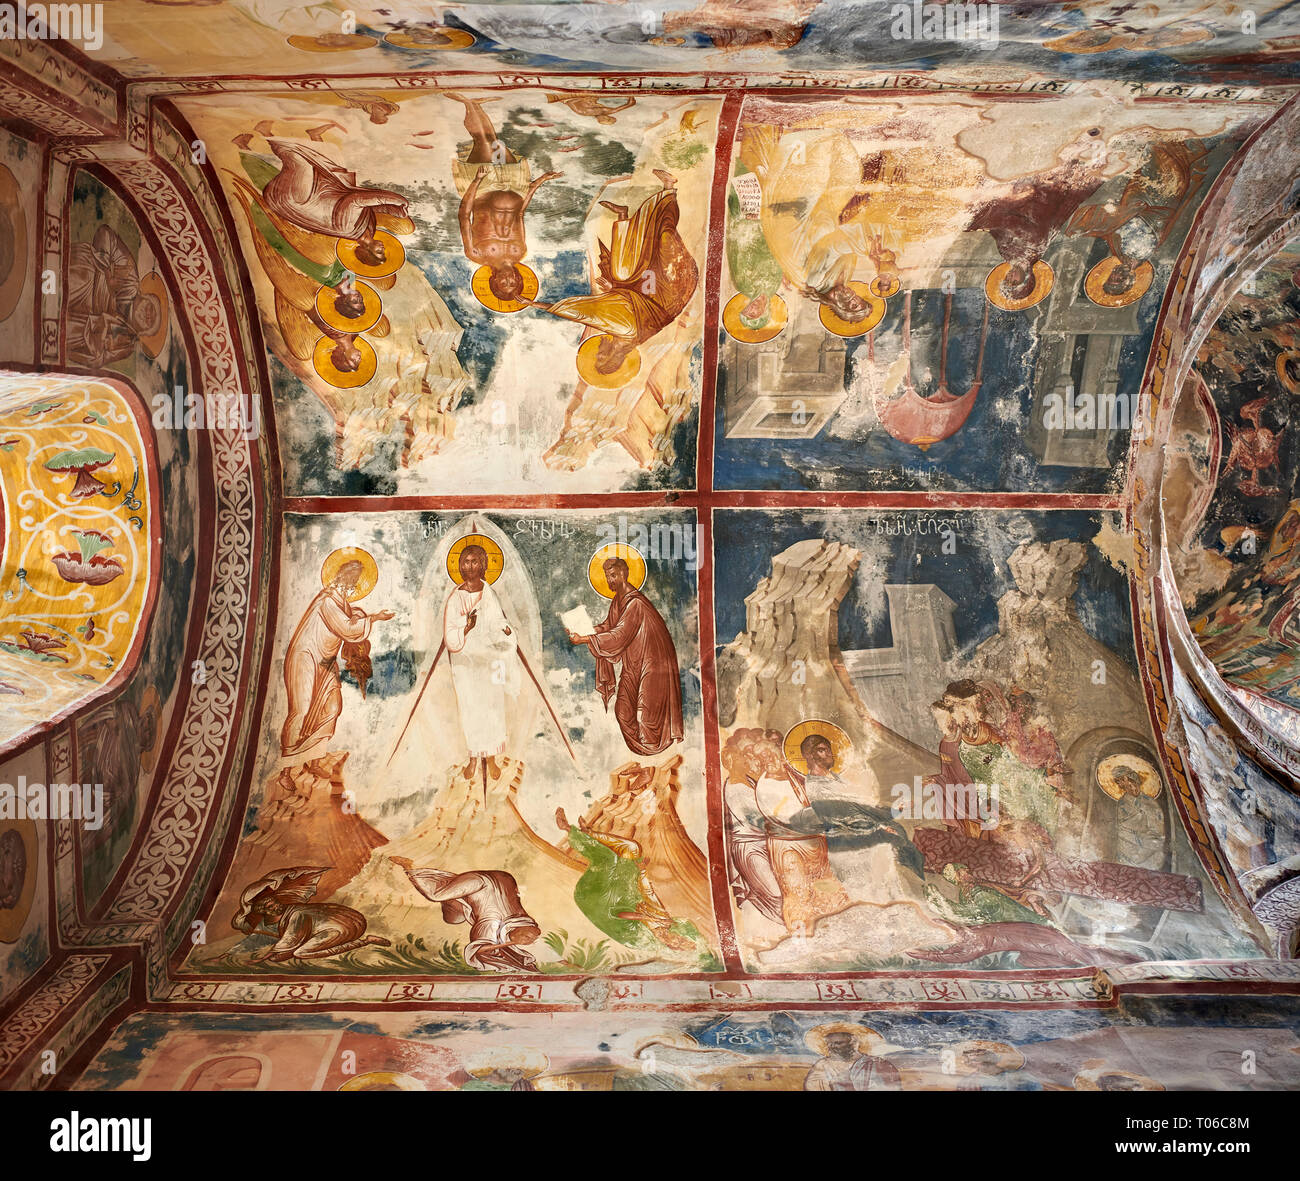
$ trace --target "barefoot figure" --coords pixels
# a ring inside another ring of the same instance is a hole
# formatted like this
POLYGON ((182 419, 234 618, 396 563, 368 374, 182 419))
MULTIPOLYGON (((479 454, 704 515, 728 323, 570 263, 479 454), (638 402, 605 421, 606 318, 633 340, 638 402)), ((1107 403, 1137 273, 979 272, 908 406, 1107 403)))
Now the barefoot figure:
POLYGON ((546 181, 562 175, 551 170, 531 182, 528 161, 521 160, 502 143, 483 108, 482 101, 451 92, 446 96, 465 105, 465 127, 471 138, 459 146, 452 172, 460 198, 459 223, 466 258, 489 268, 487 286, 492 296, 508 305, 524 294, 525 278, 517 266, 527 253, 523 215, 538 188, 546 181))
POLYGON ((284 678, 288 699, 288 711, 281 733, 281 753, 287 763, 310 764, 325 754, 343 707, 338 659, 341 653, 350 672, 364 667, 372 624, 393 619, 392 611, 368 613, 353 604, 372 590, 378 578, 374 558, 364 550, 347 547, 331 553, 321 568, 322 589, 309 604, 292 636, 284 663, 284 678))
POLYGON ((407 199, 398 192, 358 185, 355 173, 343 168, 309 146, 279 137, 266 140, 282 166, 266 183, 261 192, 266 208, 287 222, 303 230, 356 243, 356 258, 366 265, 380 266, 387 261, 387 246, 377 232, 379 217, 405 218, 409 209, 407 199))
POLYGON ((369 945, 389 946, 390 941, 384 937, 366 935, 367 921, 361 912, 341 904, 314 902, 318 883, 329 867, 298 866, 276 870, 250 884, 242 893, 239 913, 231 920, 234 929, 247 933, 273 936, 275 941, 252 955, 252 962, 318 959, 341 955, 369 945))
POLYGON ((470 924, 470 940, 464 952, 467 963, 482 970, 537 971, 536 959, 523 948, 541 937, 540 927, 523 907, 517 882, 511 874, 502 870, 471 870, 460 872, 432 868, 416 869, 410 859, 394 856, 389 859, 404 871, 414 887, 427 899, 441 904, 443 919, 450 924, 470 924))
POLYGON ((470 543, 460 552, 458 563, 459 582, 449 595, 443 611, 443 639, 449 659, 462 731, 470 756, 462 774, 469 779, 481 764, 485 793, 489 772, 494 780, 501 774, 496 757, 504 754, 507 734, 507 716, 520 691, 519 663, 515 660, 516 640, 486 575, 488 562, 484 546, 470 543))

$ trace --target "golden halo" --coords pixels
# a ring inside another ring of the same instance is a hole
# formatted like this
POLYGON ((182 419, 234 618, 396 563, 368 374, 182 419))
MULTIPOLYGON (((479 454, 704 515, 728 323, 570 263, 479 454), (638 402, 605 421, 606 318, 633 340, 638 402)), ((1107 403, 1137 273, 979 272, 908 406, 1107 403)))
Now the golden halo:
POLYGON ((853 744, 843 729, 833 723, 820 719, 808 719, 797 724, 786 734, 783 745, 786 761, 803 775, 808 773, 806 761, 800 751, 801 744, 811 735, 818 734, 829 740, 835 757, 832 771, 838 773, 843 769, 846 755, 853 744))
POLYGON ((346 372, 339 370, 333 362, 331 355, 337 342, 329 336, 321 336, 317 342, 313 354, 313 364, 318 374, 330 384, 338 388, 354 388, 364 385, 372 379, 377 369, 377 358, 373 346, 363 337, 356 337, 353 344, 361 353, 361 363, 356 371, 346 372))
POLYGON ((6 320, 12 313, 25 287, 27 271, 27 225, 17 180, 7 168, 0 164, 0 205, 8 219, 13 238, 13 257, 10 269, 0 276, 0 322, 6 320))
MULTIPOLYGON (((476 270, 472 278, 471 285, 473 293, 480 303, 492 310, 503 313, 513 313, 522 310, 529 305, 521 300, 503 300, 494 295, 489 287, 490 267, 483 265, 476 270)), ((539 282, 534 271, 524 263, 514 263, 515 270, 523 277, 523 286, 522 294, 525 300, 534 300, 539 293, 539 282)))
POLYGON ((388 44, 405 49, 438 51, 458 50, 471 47, 476 39, 473 34, 466 30, 444 26, 422 26, 421 33, 437 33, 442 40, 437 43, 424 40, 410 32, 388 32, 383 39, 388 44))
POLYGON ((1135 773, 1140 781, 1139 794, 1151 798, 1159 797, 1162 787, 1162 782, 1158 773, 1149 761, 1137 755, 1125 753, 1117 753, 1104 758, 1098 766, 1096 774, 1098 785, 1111 798, 1118 801, 1124 797, 1125 791, 1117 782, 1116 777, 1119 772, 1126 769, 1135 773))
POLYGON ((377 582, 378 572, 375 560, 369 552, 358 547, 347 546, 335 550, 326 557, 321 570, 321 582, 323 587, 327 587, 335 580, 341 567, 349 562, 360 562, 362 570, 357 582, 345 596, 351 602, 357 601, 369 594, 374 588, 377 582))
POLYGON ((406 1073, 394 1071, 373 1071, 362 1074, 350 1079, 338 1087, 338 1091, 360 1091, 382 1087, 390 1087, 405 1091, 424 1091, 428 1089, 425 1083, 406 1073))
POLYGON ((950 1047, 956 1059, 955 1068, 957 1073, 962 1074, 982 1073, 964 1065, 961 1060, 965 1052, 972 1051, 988 1051, 998 1056, 995 1068, 998 1073, 1002 1073, 1021 1069, 1025 1063, 1025 1056, 1018 1048, 1007 1043, 987 1040, 969 1040, 954 1044, 950 1047))
POLYGON ((868 302, 872 307, 861 321, 849 321, 842 318, 825 304, 819 304, 819 317, 824 327, 839 337, 855 337, 863 335, 872 330, 883 318, 886 308, 886 301, 872 292, 869 284, 858 280, 848 282, 849 287, 868 302))
POLYGON ((897 293, 900 287, 900 279, 895 275, 883 281, 878 275, 869 282, 870 293, 877 297, 887 300, 897 293))
POLYGON ((362 34, 345 34, 339 33, 326 36, 292 35, 287 38, 289 44, 296 48, 310 52, 325 53, 353 51, 373 47, 379 44, 378 38, 362 34))
POLYGON ((522 1078, 533 1078, 543 1073, 549 1067, 549 1059, 543 1052, 529 1047, 503 1046, 493 1046, 475 1054, 465 1062, 464 1069, 471 1077, 482 1079, 496 1072, 515 1074, 522 1078))
POLYGON ((1129 34, 1114 34, 1098 29, 1084 29, 1044 42, 1042 47, 1054 52, 1080 55, 1104 52, 1129 47, 1135 39, 1129 34))
POLYGON ((13 906, 0 909, 0 943, 15 943, 19 938, 32 907, 40 871, 36 824, 31 820, 7 820, 0 823, 0 842, 7 844, 13 843, 5 837, 11 831, 17 832, 23 848, 25 859, 24 875, 18 898, 13 906))
POLYGON ((594 553, 589 561, 587 570, 589 583, 596 592, 606 599, 612 599, 614 594, 607 581, 603 568, 604 561, 614 558, 620 558, 628 564, 628 583, 634 589, 639 590, 644 583, 647 572, 646 562, 641 552, 631 545, 611 543, 601 547, 594 553))
POLYGON ((1120 260, 1112 255, 1104 259, 1090 270, 1084 281, 1085 293, 1091 302, 1103 307, 1116 308, 1128 306, 1142 297, 1150 287, 1154 276, 1154 269, 1150 261, 1142 261, 1134 270, 1134 279, 1126 291, 1118 295, 1112 295, 1104 290, 1104 284, 1116 267, 1120 265, 1120 260))
POLYGON ((844 1022, 832 1022, 814 1026, 806 1032, 804 1039, 809 1049, 823 1057, 827 1056, 829 1052, 826 1039, 829 1035, 837 1033, 853 1035, 855 1047, 860 1054, 871 1054, 887 1047, 886 1039, 875 1029, 859 1024, 844 1022))
POLYGON ((1277 375, 1284 388, 1291 394, 1300 396, 1300 379, 1291 377, 1287 370, 1288 363, 1294 364, 1300 372, 1300 350, 1290 349, 1279 353, 1275 363, 1277 375))
POLYGON ((749 301, 743 294, 737 294, 730 299, 724 308, 722 319, 724 328, 732 338, 742 343, 758 344, 773 339, 785 329, 788 317, 788 309, 784 300, 778 294, 770 297, 767 323, 763 327, 752 328, 745 325, 740 314, 749 301))
POLYGON ((615 373, 607 374, 597 368, 596 355, 601 342, 610 334, 599 334, 582 341, 577 352, 576 363, 579 376, 589 386, 602 389, 620 389, 635 377, 640 370, 641 362, 639 351, 635 348, 626 356, 615 373))
POLYGON ((1075 1090, 1088 1091, 1102 1091, 1101 1079, 1105 1077, 1117 1077, 1131 1079, 1141 1084, 1138 1089, 1148 1091, 1162 1091, 1166 1088, 1154 1079, 1129 1071, 1101 1066, 1080 1071, 1073 1080, 1075 1090))
POLYGON ((496 582, 504 568, 504 556, 499 544, 489 537, 479 534, 469 534, 458 539, 449 549, 446 560, 447 573, 453 582, 459 585, 461 581, 458 564, 461 552, 469 545, 476 544, 482 547, 487 557, 487 566, 483 580, 489 584, 496 582))
POLYGON ((361 333, 373 327, 382 313, 382 304, 378 294, 371 286, 356 280, 354 287, 363 297, 364 311, 358 318, 349 318, 338 312, 334 305, 337 289, 325 286, 319 287, 315 302, 316 312, 329 327, 348 333, 361 333))
POLYGON ((985 280, 985 295, 994 306, 1007 311, 1021 311, 1037 305, 1050 293, 1054 283, 1054 273, 1050 265, 1041 259, 1034 262, 1032 269, 1034 284, 1029 294, 1022 298, 1013 298, 1002 292, 1002 284, 1011 270, 1010 263, 1004 262, 993 268, 985 280))
POLYGON ((404 246, 391 232, 377 228, 374 234, 374 240, 383 244, 386 251, 386 261, 380 264, 369 264, 359 260, 356 255, 358 242, 348 239, 339 239, 336 249, 337 256, 344 266, 355 275, 373 278, 385 277, 396 273, 404 263, 406 255, 404 246))
POLYGON ((152 334, 139 337, 140 346, 152 358, 157 358, 167 338, 170 326, 169 313, 169 299, 167 289, 160 274, 156 270, 150 272, 140 279, 139 288, 141 295, 151 295, 156 297, 159 303, 160 320, 158 329, 152 334))
POLYGON ((1184 26, 1173 26, 1136 36, 1137 47, 1145 49, 1168 49, 1211 40, 1215 37, 1212 30, 1202 25, 1191 24, 1184 26))

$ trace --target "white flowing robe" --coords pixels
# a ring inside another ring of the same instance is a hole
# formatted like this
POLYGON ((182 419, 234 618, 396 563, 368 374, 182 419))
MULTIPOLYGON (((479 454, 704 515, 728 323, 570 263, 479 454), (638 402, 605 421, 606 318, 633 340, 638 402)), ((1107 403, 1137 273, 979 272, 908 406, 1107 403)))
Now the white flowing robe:
POLYGON ((484 581, 482 591, 476 593, 457 587, 449 596, 444 609, 443 632, 456 694, 461 727, 471 757, 493 757, 505 753, 508 709, 513 709, 520 687, 520 663, 516 651, 516 635, 504 633, 508 625, 492 586, 484 581), (469 613, 478 610, 474 629, 466 631, 469 613))
POLYGON ((324 753, 342 710, 341 684, 337 661, 344 642, 359 643, 370 636, 372 621, 366 612, 352 605, 337 587, 327 587, 316 595, 293 634, 284 662, 284 677, 288 699, 288 714, 281 733, 281 751, 284 758, 302 762, 324 753))

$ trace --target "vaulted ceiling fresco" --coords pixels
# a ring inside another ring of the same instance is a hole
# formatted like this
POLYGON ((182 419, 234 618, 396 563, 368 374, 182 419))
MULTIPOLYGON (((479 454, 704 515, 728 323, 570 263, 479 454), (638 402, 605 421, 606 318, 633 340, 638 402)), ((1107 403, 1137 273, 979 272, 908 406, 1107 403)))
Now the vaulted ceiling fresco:
POLYGON ((668 70, 859 70, 866 62, 878 68, 976 67, 988 77, 1040 70, 1084 77, 1155 78, 1165 82, 1176 65, 1180 83, 1231 76, 1290 76, 1296 43, 1291 1, 1270 0, 1248 6, 1191 0, 1141 6, 1104 0, 988 6, 971 14, 970 34, 953 39, 954 18, 937 5, 885 5, 872 0, 774 0, 760 5, 744 0, 649 0, 577 3, 435 5, 300 3, 290 0, 119 0, 120 15, 104 26, 95 56, 129 77, 272 73, 433 71, 486 69, 663 71, 668 70))
POLYGON ((941 6, 843 2, 388 6, 119 0, 76 37, 0 39, 0 478, 5 504, 0 639, 0 782, 35 786, 0 809, 0 1083, 16 1089, 1295 1089, 1300 917, 1300 662, 1293 590, 1299 509, 1292 401, 1300 390, 1300 19, 1293 5, 974 4, 963 36, 941 6), (89 816, 56 809, 56 784, 84 787, 89 816), (1247 1038, 1260 1071, 1232 1071, 1247 1038))
POLYGON ((1294 659, 1291 552, 1298 522, 1291 403, 1300 393, 1300 248, 1292 241, 1251 278, 1215 324, 1197 359, 1195 393, 1216 429, 1209 436, 1197 513, 1182 525, 1188 536, 1184 598, 1200 648, 1230 682, 1294 706, 1300 702, 1294 694, 1300 671, 1294 659))

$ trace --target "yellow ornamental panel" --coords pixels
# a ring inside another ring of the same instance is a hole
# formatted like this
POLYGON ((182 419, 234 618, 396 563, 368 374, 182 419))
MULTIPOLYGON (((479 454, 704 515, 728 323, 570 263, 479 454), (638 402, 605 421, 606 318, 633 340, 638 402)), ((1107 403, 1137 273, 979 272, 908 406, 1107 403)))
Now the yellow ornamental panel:
POLYGON ((0 574, 0 745, 7 745, 37 725, 62 716, 109 684, 133 664, 150 604, 160 539, 154 518, 155 462, 133 404, 113 386, 96 381, 47 376, 10 377, 0 382, 0 488, 3 494, 3 568, 0 574))

